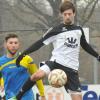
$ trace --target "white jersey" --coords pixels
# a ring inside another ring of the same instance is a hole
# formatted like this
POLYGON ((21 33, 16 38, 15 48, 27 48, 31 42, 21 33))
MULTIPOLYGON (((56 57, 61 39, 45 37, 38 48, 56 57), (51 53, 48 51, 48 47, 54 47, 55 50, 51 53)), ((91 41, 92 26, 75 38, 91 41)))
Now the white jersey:
POLYGON ((73 69, 78 70, 79 66, 79 60, 80 44, 80 39, 82 35, 82 32, 79 26, 69 25, 71 26, 66 26, 63 24, 64 25, 60 25, 55 29, 49 30, 51 31, 55 31, 55 36, 54 34, 53 34, 49 36, 47 36, 49 37, 42 42, 47 45, 50 43, 52 43, 54 48, 52 52, 52 55, 50 60, 52 61, 56 61, 58 63, 62 65, 73 69), (58 33, 56 33, 57 30, 58 33), (58 31, 59 29, 59 33, 58 31))
POLYGON ((85 38, 85 36, 83 30, 80 26, 73 25, 69 25, 61 24, 57 26, 53 28, 52 28, 49 30, 47 32, 44 36, 34 43, 27 49, 22 53, 25 54, 25 55, 33 52, 37 50, 43 46, 44 44, 48 45, 48 44, 52 43, 54 48, 52 52, 51 61, 55 61, 60 64, 66 67, 72 68, 73 69, 78 70, 79 66, 79 60, 80 44, 82 48, 88 53, 97 58, 98 58, 99 55, 98 54, 87 42, 85 38))
POLYGON ((78 70, 79 66, 79 60, 80 44, 82 48, 87 52, 93 56, 97 58, 98 58, 99 55, 98 54, 87 42, 85 38, 85 36, 82 28, 79 26, 73 25, 69 25, 61 24, 57 26, 53 28, 52 28, 49 30, 47 32, 44 36, 33 44, 27 49, 25 50, 23 54, 25 54, 25 55, 35 51, 42 47, 44 44, 49 45, 47 44, 52 43, 54 48, 52 52, 52 55, 50 60, 52 61, 56 61, 58 63, 62 65, 73 69, 78 70))

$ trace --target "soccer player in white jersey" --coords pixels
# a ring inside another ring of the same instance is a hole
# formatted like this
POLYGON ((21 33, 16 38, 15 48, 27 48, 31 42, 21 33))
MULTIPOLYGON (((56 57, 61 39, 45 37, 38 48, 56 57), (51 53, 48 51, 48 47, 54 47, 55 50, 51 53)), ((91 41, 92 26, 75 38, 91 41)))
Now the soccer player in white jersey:
POLYGON ((38 71, 30 77, 27 81, 23 86, 23 87, 17 96, 16 96, 18 100, 20 100, 20 99, 24 93, 34 85, 36 80, 40 79, 44 77, 49 74, 51 70, 59 68, 65 71, 68 77, 68 81, 65 86, 64 86, 67 92, 71 94, 71 96, 72 100, 82 100, 81 87, 78 74, 79 64, 79 58, 80 46, 87 52, 98 59, 98 61, 100 61, 100 57, 98 53, 92 49, 92 48, 87 42, 85 38, 83 29, 81 27, 74 24, 75 10, 75 8, 72 2, 68 1, 64 2, 63 2, 60 7, 60 12, 62 16, 63 20, 63 23, 60 23, 59 25, 49 29, 45 35, 39 40, 33 44, 21 54, 18 58, 16 62, 17 65, 19 65, 21 60, 22 60, 25 55, 33 52, 37 50, 43 46, 52 43, 54 48, 52 52, 52 55, 49 61, 46 61, 45 64, 40 63, 40 67, 39 71, 38 71))

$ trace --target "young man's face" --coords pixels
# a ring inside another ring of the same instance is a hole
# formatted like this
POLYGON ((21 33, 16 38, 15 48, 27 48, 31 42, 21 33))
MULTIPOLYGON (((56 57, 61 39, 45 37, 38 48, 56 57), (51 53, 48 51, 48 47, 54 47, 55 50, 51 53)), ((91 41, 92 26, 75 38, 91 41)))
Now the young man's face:
POLYGON ((69 25, 73 23, 74 21, 75 14, 72 9, 67 9, 69 10, 65 10, 62 14, 64 24, 69 25))
POLYGON ((15 55, 19 48, 19 42, 18 38, 9 38, 5 43, 5 48, 7 49, 8 53, 13 54, 11 55, 15 55))

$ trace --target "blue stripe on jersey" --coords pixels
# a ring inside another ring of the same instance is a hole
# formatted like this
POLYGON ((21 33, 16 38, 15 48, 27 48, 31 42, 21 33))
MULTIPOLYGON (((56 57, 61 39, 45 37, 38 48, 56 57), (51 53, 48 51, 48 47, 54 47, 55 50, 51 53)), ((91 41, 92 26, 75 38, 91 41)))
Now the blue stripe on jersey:
MULTIPOLYGON (((2 75, 4 79, 4 85, 5 89, 6 99, 11 98, 11 97, 16 95, 22 86, 29 77, 30 76, 29 73, 28 73, 26 68, 22 67, 17 67, 16 64, 10 64, 6 65, 3 69, 4 70, 1 70, 2 75)), ((14 60, 14 58, 7 58, 5 55, 1 57, 0 60, 0 67, 5 64, 9 62, 10 61, 14 60)), ((34 100, 30 98, 34 97, 33 96, 33 92, 31 90, 27 92, 27 96, 23 97, 23 100, 28 100, 29 99, 30 100, 34 100), (28 99, 26 99, 26 97, 28 97, 28 99)))

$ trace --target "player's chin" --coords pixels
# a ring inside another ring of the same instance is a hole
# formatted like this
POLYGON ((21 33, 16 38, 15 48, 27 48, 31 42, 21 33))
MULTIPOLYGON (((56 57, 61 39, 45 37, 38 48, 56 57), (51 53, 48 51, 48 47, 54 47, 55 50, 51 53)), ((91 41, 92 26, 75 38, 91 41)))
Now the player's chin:
POLYGON ((71 25, 72 23, 72 21, 68 20, 64 23, 67 25, 71 25))
POLYGON ((16 51, 11 51, 10 53, 13 55, 14 55, 18 52, 16 51))

